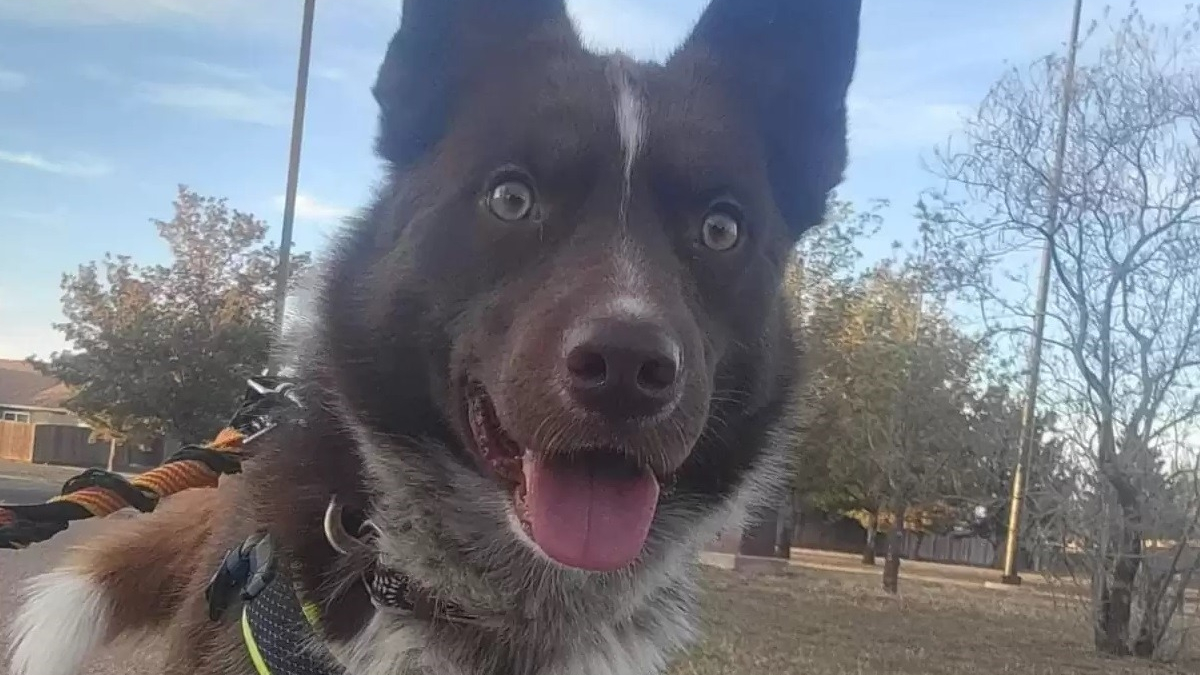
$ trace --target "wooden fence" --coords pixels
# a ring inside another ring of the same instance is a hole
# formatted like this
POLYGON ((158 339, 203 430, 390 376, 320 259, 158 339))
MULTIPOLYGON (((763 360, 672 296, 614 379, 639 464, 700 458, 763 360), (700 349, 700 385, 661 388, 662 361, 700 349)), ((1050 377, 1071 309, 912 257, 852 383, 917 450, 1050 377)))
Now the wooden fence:
POLYGON ((166 456, 178 448, 178 444, 159 438, 144 446, 133 447, 108 441, 93 441, 90 428, 73 425, 39 424, 0 421, 0 461, 61 465, 75 467, 109 469, 128 472, 144 471, 160 464, 166 456))
POLYGON ((90 429, 86 427, 62 425, 39 424, 34 426, 32 461, 41 464, 53 464, 89 468, 108 468, 113 447, 112 441, 92 441, 90 429))
MULTIPOLYGON (((991 567, 996 564, 998 552, 989 540, 973 536, 933 535, 906 532, 902 547, 902 554, 905 559, 984 567, 991 567)), ((806 513, 797 519, 792 542, 795 547, 860 554, 865 547, 866 529, 853 518, 806 513)), ((876 555, 884 555, 888 535, 881 531, 876 538, 876 555)))
POLYGON ((905 559, 982 567, 994 567, 997 563, 997 552, 991 541, 975 536, 925 535, 910 532, 906 532, 903 547, 903 555, 905 559))
POLYGON ((4 460, 22 462, 31 462, 33 457, 34 435, 34 425, 24 422, 0 421, 0 459, 4 460))

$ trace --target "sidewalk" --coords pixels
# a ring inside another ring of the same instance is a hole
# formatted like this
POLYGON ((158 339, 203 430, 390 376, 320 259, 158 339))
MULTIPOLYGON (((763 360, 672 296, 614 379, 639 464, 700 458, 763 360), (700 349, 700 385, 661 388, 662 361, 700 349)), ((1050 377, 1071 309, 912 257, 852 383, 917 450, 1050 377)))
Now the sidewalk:
MULTIPOLYGON (((59 485, 84 471, 85 468, 53 465, 37 464, 7 460, 0 460, 0 477, 33 481, 59 485)), ((121 473, 128 477, 136 474, 121 473)))
MULTIPOLYGON (((1022 573, 1022 585, 1013 586, 1000 583, 1000 570, 911 560, 902 561, 900 572, 901 582, 910 581, 1007 593, 1019 593, 1023 596, 1040 598, 1057 601, 1076 601, 1089 591, 1087 584, 1074 584, 1068 581, 1055 582, 1036 572, 1022 573)), ((882 576, 882 557, 875 566, 863 566, 858 555, 808 549, 792 548, 789 567, 809 570, 868 576, 882 576)), ((733 555, 705 551, 701 556, 702 563, 727 569, 732 568, 733 555)), ((1189 590, 1186 596, 1194 603, 1200 600, 1200 592, 1189 590)), ((1190 615, 1200 609, 1186 609, 1185 613, 1190 615)))

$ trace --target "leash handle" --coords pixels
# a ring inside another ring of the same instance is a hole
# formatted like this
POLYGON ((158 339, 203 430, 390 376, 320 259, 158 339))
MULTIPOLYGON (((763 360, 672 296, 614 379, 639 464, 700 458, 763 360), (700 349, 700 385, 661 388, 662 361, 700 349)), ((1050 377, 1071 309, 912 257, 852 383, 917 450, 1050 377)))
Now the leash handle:
POLYGON ((143 513, 153 511, 163 498, 189 489, 217 486, 220 476, 240 473, 247 446, 285 423, 303 423, 294 413, 304 407, 294 383, 272 378, 248 379, 248 389, 241 404, 224 429, 208 445, 187 445, 169 457, 159 466, 130 478, 109 471, 89 469, 66 481, 59 495, 42 504, 0 505, 0 549, 20 549, 48 540, 68 528, 72 521, 105 516, 132 507, 143 513))

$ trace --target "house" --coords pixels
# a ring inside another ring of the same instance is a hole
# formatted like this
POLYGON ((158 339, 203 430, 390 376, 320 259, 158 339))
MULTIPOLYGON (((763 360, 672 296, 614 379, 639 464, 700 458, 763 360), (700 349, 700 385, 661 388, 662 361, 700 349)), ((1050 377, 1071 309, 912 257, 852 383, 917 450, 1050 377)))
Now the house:
POLYGON ((161 442, 147 448, 127 448, 113 441, 94 439, 92 430, 82 419, 63 407, 71 393, 66 385, 51 377, 42 374, 25 361, 0 359, 0 460, 34 463, 127 470, 135 467, 156 465, 161 461, 164 448, 161 442))
POLYGON ((25 361, 0 359, 0 421, 35 424, 60 424, 74 426, 86 426, 79 418, 62 407, 62 403, 70 396, 67 387, 53 378, 41 374, 25 361))

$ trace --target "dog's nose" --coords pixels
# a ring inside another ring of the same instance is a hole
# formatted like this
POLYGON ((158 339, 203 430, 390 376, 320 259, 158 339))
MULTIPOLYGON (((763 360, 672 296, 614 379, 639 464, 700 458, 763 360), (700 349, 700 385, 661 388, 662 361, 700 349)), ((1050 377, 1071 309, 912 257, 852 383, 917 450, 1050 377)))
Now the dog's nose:
POLYGON ((568 333, 564 350, 566 379, 571 396, 584 408, 615 420, 627 420, 654 416, 668 410, 677 401, 681 370, 681 350, 677 341, 661 326, 653 322, 616 319, 596 319, 584 323, 568 333))

